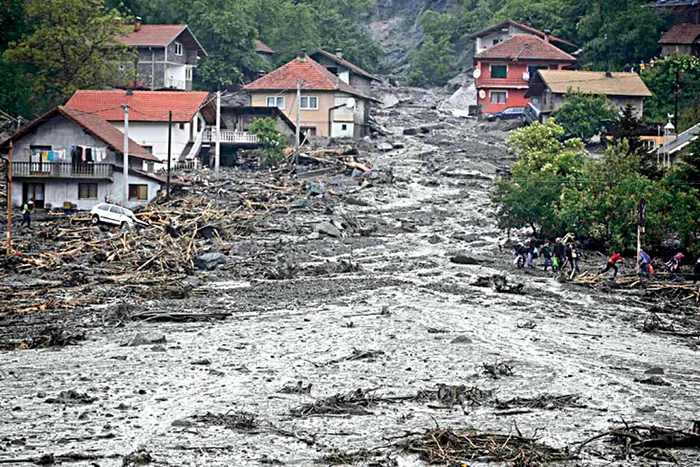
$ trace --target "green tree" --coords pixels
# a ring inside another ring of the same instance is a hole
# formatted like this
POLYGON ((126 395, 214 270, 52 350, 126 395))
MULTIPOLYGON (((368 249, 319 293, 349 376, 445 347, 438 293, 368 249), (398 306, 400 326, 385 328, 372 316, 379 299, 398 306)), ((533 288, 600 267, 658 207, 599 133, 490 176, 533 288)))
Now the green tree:
POLYGON ((565 130, 567 135, 579 137, 586 141, 598 134, 602 131, 604 127, 617 118, 618 114, 618 110, 614 108, 605 96, 595 96, 569 90, 566 96, 564 105, 554 112, 553 116, 556 120, 565 130))
POLYGON ((676 80, 678 76, 678 96, 680 111, 678 132, 693 125, 698 121, 683 118, 684 116, 695 117, 700 106, 700 59, 691 56, 675 54, 663 60, 656 61, 654 67, 642 73, 641 77, 651 92, 653 96, 644 100, 644 113, 647 119, 654 122, 665 123, 667 119, 667 114, 675 114, 675 98, 676 80))
POLYGON ((277 124, 276 119, 268 118, 256 119, 250 126, 250 132, 258 137, 259 144, 268 161, 269 165, 274 166, 278 165, 282 158, 284 151, 286 140, 285 136, 277 130, 277 124))
POLYGON ((32 32, 11 43, 2 56, 5 60, 26 65, 36 71, 33 77, 33 91, 45 98, 44 107, 50 107, 62 102, 77 89, 105 88, 118 74, 118 65, 133 60, 133 52, 115 39, 122 30, 125 19, 115 10, 106 9, 102 0, 28 0, 26 4, 26 19, 34 26, 32 32))
POLYGON ((444 37, 437 42, 429 35, 427 35, 421 47, 410 54, 411 69, 407 77, 409 85, 416 86, 442 86, 455 75, 454 60, 455 60, 453 47, 448 37, 444 37))
POLYGON ((610 134, 613 138, 613 142, 618 145, 625 141, 627 142, 627 146, 630 153, 638 153, 642 148, 642 144, 640 137, 643 131, 641 118, 637 117, 636 111, 632 104, 628 102, 616 120, 612 124, 610 130, 610 134))

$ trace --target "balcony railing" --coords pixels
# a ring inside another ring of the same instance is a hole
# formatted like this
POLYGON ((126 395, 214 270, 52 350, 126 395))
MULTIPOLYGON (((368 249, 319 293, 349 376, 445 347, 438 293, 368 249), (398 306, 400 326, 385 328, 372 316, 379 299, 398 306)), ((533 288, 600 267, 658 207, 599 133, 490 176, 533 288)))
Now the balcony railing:
POLYGON ((499 78, 481 77, 478 81, 477 85, 483 87, 501 87, 505 88, 520 87, 525 88, 529 87, 529 81, 521 77, 517 78, 499 78))
POLYGON ((12 167, 14 177, 51 178, 57 178, 98 179, 112 179, 114 168, 112 164, 79 164, 46 162, 13 162, 12 167))
POLYGON ((167 78, 169 79, 166 79, 166 88, 176 89, 181 90, 186 90, 187 86, 187 82, 184 80, 180 80, 171 78, 167 78))
MULTIPOLYGON (((220 130, 221 142, 223 144, 229 143, 230 144, 236 143, 241 144, 258 144, 258 139, 257 135, 242 131, 234 130, 220 130)), ((203 134, 203 143, 216 143, 216 130, 213 128, 206 128, 203 134)))

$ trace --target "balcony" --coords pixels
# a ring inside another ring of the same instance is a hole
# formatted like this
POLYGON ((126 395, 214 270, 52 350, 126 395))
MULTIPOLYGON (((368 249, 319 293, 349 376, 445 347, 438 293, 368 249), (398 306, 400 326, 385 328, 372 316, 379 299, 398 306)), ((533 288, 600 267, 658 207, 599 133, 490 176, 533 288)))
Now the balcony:
MULTIPOLYGON (((221 144, 243 144, 258 145, 258 136, 248 132, 236 130, 220 130, 221 144)), ((203 133, 202 143, 216 143, 216 130, 213 128, 206 128, 203 133)))
POLYGON ((478 87, 499 88, 520 88, 525 89, 529 87, 529 81, 522 77, 514 78, 497 78, 483 77, 483 76, 478 80, 477 85, 478 87))
POLYGON ((167 78, 165 83, 165 87, 170 89, 185 90, 187 89, 187 81, 170 78, 167 78))
POLYGON ((22 178, 44 178, 67 179, 100 179, 113 180, 114 165, 110 164, 80 164, 45 162, 13 162, 12 167, 13 177, 22 178))

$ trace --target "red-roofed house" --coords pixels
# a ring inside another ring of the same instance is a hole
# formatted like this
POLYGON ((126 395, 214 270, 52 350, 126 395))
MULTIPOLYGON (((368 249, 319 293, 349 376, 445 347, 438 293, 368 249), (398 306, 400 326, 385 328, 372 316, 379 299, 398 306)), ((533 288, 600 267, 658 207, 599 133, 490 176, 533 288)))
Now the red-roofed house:
POLYGON ((274 61, 274 57, 276 53, 273 49, 263 42, 259 40, 255 40, 255 45, 256 53, 263 57, 270 65, 274 61))
POLYGON ((303 52, 298 57, 277 69, 244 87, 250 93, 252 106, 279 107, 292 122, 296 122, 297 104, 300 110, 300 130, 309 135, 340 137, 363 137, 367 132, 367 124, 369 103, 374 99, 342 80, 303 52), (300 102, 296 103, 297 81, 301 81, 302 90, 300 102))
POLYGON ((37 119, 0 144, 0 150, 6 153, 13 142, 12 186, 13 190, 12 203, 18 207, 33 198, 36 208, 62 207, 67 201, 81 210, 87 210, 99 202, 109 200, 129 205, 142 204, 154 198, 165 182, 148 170, 144 171, 144 165, 151 169, 158 160, 144 148, 131 139, 128 143, 128 173, 129 199, 124 203, 125 186, 123 161, 124 135, 119 130, 96 114, 63 107, 58 107, 37 119))
POLYGON ((129 137, 145 147, 161 162, 167 162, 168 152, 168 112, 173 111, 172 140, 171 154, 173 162, 181 159, 193 160, 198 154, 207 132, 207 125, 215 125, 215 105, 207 92, 159 91, 135 91, 127 92, 119 90, 96 91, 88 90, 78 90, 67 103, 66 107, 87 112, 94 112, 123 132, 124 128, 124 111, 122 105, 129 106, 129 137))
POLYGON ((525 107, 530 101, 525 95, 531 80, 540 69, 548 69, 559 70, 572 65, 577 61, 574 57, 552 44, 548 35, 543 39, 536 35, 524 34, 515 34, 475 55, 476 68, 474 72, 477 90, 477 101, 483 113, 490 114, 496 113, 510 107, 525 107))
POLYGON ((365 70, 343 58, 341 49, 336 49, 335 54, 319 49, 309 55, 310 57, 325 67, 332 73, 339 77, 342 81, 367 94, 371 94, 371 87, 373 82, 381 80, 365 70))
POLYGON ((677 53, 682 54, 696 56, 700 56, 700 24, 680 24, 672 27, 669 31, 665 33, 659 41, 662 47, 662 55, 667 56, 677 53))
POLYGON ((137 80, 146 84, 151 90, 165 89, 192 90, 193 71, 197 66, 199 58, 207 54, 187 25, 143 25, 138 20, 123 36, 119 36, 118 40, 135 48, 138 54, 136 65, 137 80))

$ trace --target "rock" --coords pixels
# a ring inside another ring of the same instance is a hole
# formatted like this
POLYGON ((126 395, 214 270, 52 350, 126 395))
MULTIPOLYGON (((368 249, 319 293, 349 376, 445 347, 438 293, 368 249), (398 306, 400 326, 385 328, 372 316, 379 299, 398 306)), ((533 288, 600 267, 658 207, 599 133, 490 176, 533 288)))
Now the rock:
POLYGON ((190 421, 185 419, 176 419, 178 420, 174 420, 171 424, 171 426, 178 427, 190 427, 194 424, 190 421))
POLYGON ((665 374, 665 372, 663 368, 659 367, 653 367, 648 369, 643 373, 647 374, 652 375, 660 375, 665 374))
POLYGON ((419 128, 404 128, 403 130, 403 134, 406 135, 416 135, 420 132, 419 128))
POLYGON ((167 342, 165 335, 159 334, 155 334, 147 335, 139 333, 124 344, 122 346, 132 347, 144 345, 163 344, 167 342))
POLYGON ((327 190, 324 184, 320 182, 311 182, 307 190, 307 194, 310 196, 324 196, 327 194, 327 190))
POLYGON ((396 149, 401 149, 405 147, 405 144, 401 142, 392 142, 393 148, 396 149))
POLYGON ((379 151, 385 152, 392 151, 394 148, 392 144, 387 142, 383 142, 381 143, 377 143, 376 148, 379 151))
POLYGON ((53 403, 76 404, 89 404, 94 402, 99 399, 96 397, 90 396, 86 393, 81 393, 71 389, 72 390, 61 391, 57 398, 48 398, 44 401, 47 403, 53 403))
POLYGON ((193 365, 211 365, 211 360, 204 358, 205 359, 195 360, 190 363, 193 365))
POLYGON ((156 345, 151 348, 151 351, 156 352, 165 352, 167 351, 165 347, 162 345, 156 345))
POLYGON ((657 410, 655 406, 646 405, 648 406, 643 406, 636 408, 637 412, 642 413, 655 413, 657 410))
POLYGON ((450 343, 453 344, 469 344, 473 342, 470 338, 464 335, 460 335, 453 339, 450 343))
POLYGON ((310 207, 309 206, 309 201, 305 199, 297 199, 291 202, 290 204, 290 208, 302 209, 310 207))
POLYGON ((198 269, 207 270, 211 270, 215 269, 218 265, 226 263, 227 256, 221 253, 205 253, 198 256, 195 261, 195 267, 198 269))
POLYGON ((339 229, 329 222, 322 222, 314 226, 314 231, 320 234, 324 234, 332 237, 341 238, 342 234, 339 229))
POLYGON ((432 235, 428 237, 427 240, 429 243, 434 245, 439 243, 443 240, 437 235, 432 235))
POLYGON ((482 260, 461 254, 459 254, 449 258, 452 263, 464 265, 478 265, 482 263, 482 260))
POLYGON ((659 376, 655 375, 648 378, 642 379, 635 379, 635 381, 644 384, 656 386, 671 386, 671 383, 670 383, 659 376))

